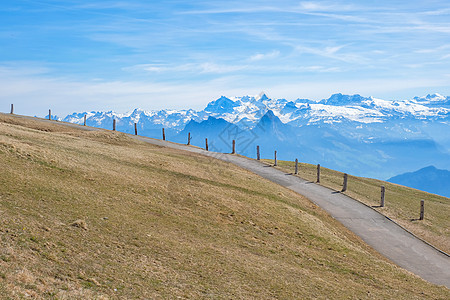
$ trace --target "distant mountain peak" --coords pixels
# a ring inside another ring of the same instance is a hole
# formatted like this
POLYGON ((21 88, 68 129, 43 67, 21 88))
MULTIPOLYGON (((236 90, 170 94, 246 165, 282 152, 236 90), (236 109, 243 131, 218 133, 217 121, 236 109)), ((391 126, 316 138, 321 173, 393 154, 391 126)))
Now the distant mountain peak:
POLYGON ((259 127, 276 126, 283 126, 284 124, 274 113, 272 110, 268 110, 260 120, 258 125, 259 127))
POLYGON ((438 93, 432 93, 434 94, 429 94, 424 98, 429 99, 436 99, 436 98, 440 99, 444 99, 446 98, 438 93))
POLYGON ((145 114, 146 112, 146 111, 140 108, 136 108, 136 110, 135 108, 131 114, 132 115, 136 115, 145 114))
POLYGON ((210 112, 214 112, 229 113, 233 111, 235 106, 236 107, 240 105, 239 104, 224 96, 221 96, 220 98, 209 103, 205 109, 205 111, 210 112))
POLYGON ((431 165, 426 167, 425 167, 419 170, 418 172, 423 171, 433 171, 438 170, 435 166, 431 165))
POLYGON ((258 101, 265 101, 271 99, 264 93, 266 92, 261 92, 256 99, 258 101))
POLYGON ((341 106, 343 106, 353 104, 360 104, 362 101, 367 100, 372 98, 365 98, 358 94, 350 95, 344 95, 341 93, 336 93, 327 99, 323 99, 320 103, 328 105, 341 106))
POLYGON ((437 169, 434 165, 430 165, 414 172, 410 172, 398 175, 391 178, 387 180, 387 181, 432 193, 440 195, 447 197, 450 197, 450 185, 447 184, 450 180, 450 171, 441 169, 437 169))

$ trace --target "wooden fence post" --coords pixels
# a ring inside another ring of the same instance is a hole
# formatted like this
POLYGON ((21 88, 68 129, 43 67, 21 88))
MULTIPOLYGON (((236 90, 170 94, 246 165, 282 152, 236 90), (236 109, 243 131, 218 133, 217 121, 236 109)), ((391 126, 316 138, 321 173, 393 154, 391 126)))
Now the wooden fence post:
POLYGON ((187 145, 190 145, 191 137, 190 131, 188 134, 188 138, 187 145))
POLYGON ((381 198, 380 207, 384 207, 385 205, 385 186, 381 186, 381 198))
POLYGON ((85 113, 84 118, 84 126, 86 126, 87 115, 85 113))
POLYGON ((135 135, 138 135, 137 127, 137 123, 134 123, 135 135))
POLYGON ((14 112, 14 104, 11 104, 11 112, 9 113, 13 114, 14 112))
POLYGON ((117 130, 116 129, 116 119, 113 119, 113 131, 117 130))
POLYGON ((348 177, 347 173, 344 173, 344 176, 343 187, 341 191, 341 192, 345 192, 347 189, 347 185, 348 177))
POLYGON ((163 141, 167 140, 166 139, 165 134, 165 130, 166 129, 162 128, 162 133, 163 141))
POLYGON ((209 151, 208 143, 208 139, 206 137, 205 140, 205 150, 208 151, 209 151))
POLYGON ((236 145, 235 140, 232 140, 232 154, 235 154, 236 150, 235 152, 235 143, 236 145))
POLYGON ((260 147, 258 144, 256 149, 257 151, 257 159, 259 162, 260 158, 260 147))
POLYGON ((318 164, 317 167, 317 181, 315 182, 320 183, 320 164, 318 164))
POLYGON ((421 200, 420 215, 419 221, 420 220, 424 220, 424 200, 421 200))
POLYGON ((277 151, 275 151, 274 154, 274 166, 277 166, 277 151))
POLYGON ((51 120, 51 109, 49 109, 49 115, 48 119, 51 120))
POLYGON ((295 159, 295 173, 297 176, 298 172, 298 159, 295 159))

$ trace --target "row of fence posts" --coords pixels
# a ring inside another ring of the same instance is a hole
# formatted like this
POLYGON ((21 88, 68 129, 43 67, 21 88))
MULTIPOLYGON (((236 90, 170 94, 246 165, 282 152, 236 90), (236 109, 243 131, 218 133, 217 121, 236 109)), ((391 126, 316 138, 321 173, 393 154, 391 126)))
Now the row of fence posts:
MULTIPOLYGON (((343 177, 343 182, 342 186, 341 193, 346 192, 348 188, 348 174, 344 172, 343 177)), ((385 207, 385 198, 386 190, 385 186, 381 186, 381 198, 379 207, 385 207)), ((424 200, 421 200, 420 205, 420 215, 419 220, 424 220, 424 200)), ((320 164, 317 164, 317 174, 316 183, 320 183, 321 169, 321 168, 320 164)), ((294 171, 294 175, 298 175, 299 171, 298 164, 299 163, 297 157, 295 160, 294 171)), ((260 158, 260 147, 258 144, 256 147, 256 153, 257 159, 259 162, 260 158)), ((274 151, 274 166, 278 166, 277 155, 277 151, 274 151)), ((233 144, 233 150, 234 148, 234 142, 233 144)))
MULTIPOLYGON (((386 191, 385 186, 381 186, 381 194, 380 207, 385 207, 385 195, 386 191)), ((347 191, 348 183, 348 174, 344 172, 343 177, 343 186, 341 192, 347 191)), ((424 220, 424 200, 421 200, 420 205, 420 215, 419 220, 424 220)), ((320 179, 321 167, 319 163, 317 166, 317 177, 316 182, 320 184, 320 179)), ((232 154, 236 154, 236 141, 232 139, 232 154)), ((260 161, 260 147, 258 144, 256 147, 256 152, 257 160, 260 161)), ((298 160, 296 157, 295 162, 295 169, 294 174, 298 176, 298 160)), ((278 166, 277 155, 277 151, 274 151, 274 166, 278 166)), ((164 142, 166 139, 165 128, 162 128, 162 138, 164 142)), ((205 150, 209 152, 208 140, 209 139, 205 138, 205 150)), ((191 134, 189 131, 188 136, 187 145, 190 145, 191 141, 191 134)), ((134 123, 134 127, 135 135, 138 135, 137 124, 138 123, 134 123)), ((113 131, 116 131, 116 119, 113 119, 113 131)), ((11 109, 10 114, 14 114, 14 104, 11 104, 11 109)), ((87 117, 85 113, 84 117, 84 121, 83 126, 86 126, 86 121, 87 117)), ((51 109, 49 109, 48 119, 51 120, 51 109)))

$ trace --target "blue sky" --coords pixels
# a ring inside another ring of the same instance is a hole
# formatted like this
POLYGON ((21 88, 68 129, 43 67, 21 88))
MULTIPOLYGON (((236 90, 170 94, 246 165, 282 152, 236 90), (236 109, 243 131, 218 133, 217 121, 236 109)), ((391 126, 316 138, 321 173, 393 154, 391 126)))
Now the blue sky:
POLYGON ((104 110, 129 111, 136 107, 145 109, 178 108, 202 109, 208 102, 222 96, 256 95, 265 90, 269 97, 292 99, 300 98, 321 99, 338 92, 390 99, 404 99, 436 92, 450 96, 450 1, 181 1, 177 0, 159 1, 107 1, 7 0, 0 3, 0 111, 9 111, 9 104, 14 102, 17 114, 44 115, 48 108, 61 115, 77 111, 104 110))

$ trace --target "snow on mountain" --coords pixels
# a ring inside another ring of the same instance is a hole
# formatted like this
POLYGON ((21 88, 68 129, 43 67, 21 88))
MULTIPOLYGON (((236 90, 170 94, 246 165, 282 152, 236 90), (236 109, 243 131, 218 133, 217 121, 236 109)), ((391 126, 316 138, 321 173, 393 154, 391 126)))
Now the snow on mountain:
POLYGON ((239 104, 226 97, 223 96, 218 99, 209 103, 205 109, 206 112, 215 113, 232 113, 235 107, 239 106, 239 104))
POLYGON ((357 94, 355 95, 344 95, 340 93, 336 94, 333 94, 330 98, 321 100, 319 103, 329 105, 336 106, 357 105, 363 103, 361 102, 365 100, 369 100, 372 98, 365 98, 357 94))
POLYGON ((450 106, 450 96, 448 96, 446 97, 436 93, 434 94, 428 94, 427 96, 423 97, 415 97, 412 99, 418 103, 419 103, 431 105, 443 105, 450 106))

